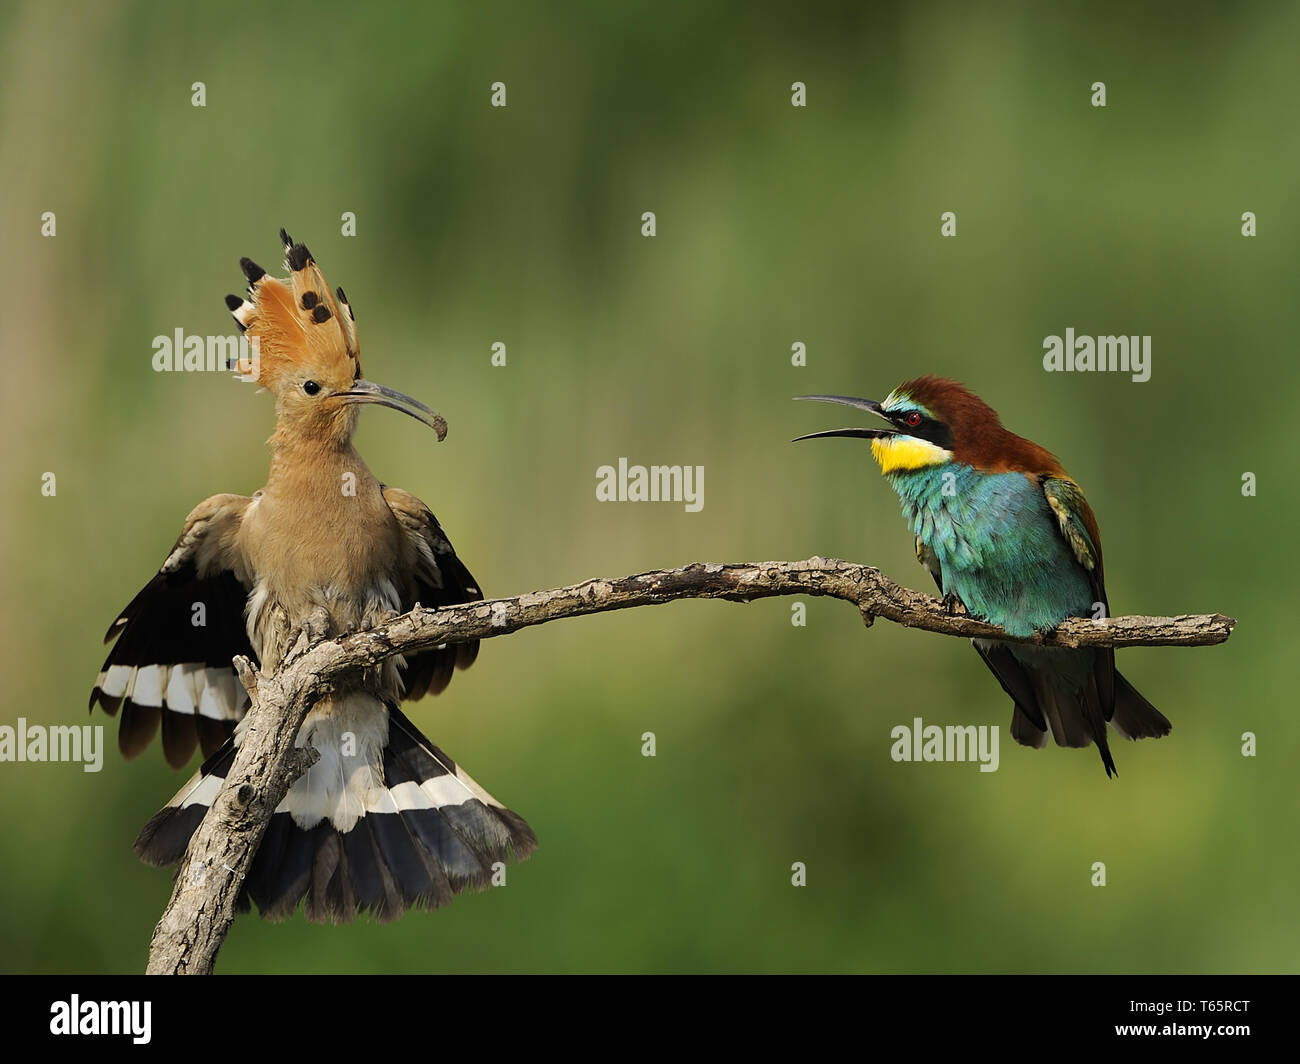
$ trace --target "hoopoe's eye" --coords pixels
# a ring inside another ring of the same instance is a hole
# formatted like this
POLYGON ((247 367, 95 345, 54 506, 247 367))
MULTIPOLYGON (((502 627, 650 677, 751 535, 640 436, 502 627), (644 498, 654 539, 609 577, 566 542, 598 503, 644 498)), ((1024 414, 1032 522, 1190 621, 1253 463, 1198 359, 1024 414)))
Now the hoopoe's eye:
POLYGON ((315 380, 308 380, 304 382, 303 387, 304 392, 310 396, 316 395, 320 390, 320 386, 315 380))
POLYGON ((905 420, 907 425, 910 427, 916 427, 922 422, 922 415, 916 411, 912 411, 907 415, 905 420))

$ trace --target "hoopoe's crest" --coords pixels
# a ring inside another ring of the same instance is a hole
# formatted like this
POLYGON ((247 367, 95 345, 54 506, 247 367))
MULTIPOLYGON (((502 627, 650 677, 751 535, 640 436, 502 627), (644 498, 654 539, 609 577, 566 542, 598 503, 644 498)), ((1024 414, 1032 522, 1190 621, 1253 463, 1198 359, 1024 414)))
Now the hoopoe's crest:
POLYGON ((341 286, 333 293, 305 244, 297 243, 281 228, 288 279, 272 278, 260 265, 245 257, 239 262, 248 281, 247 298, 228 294, 225 302, 241 329, 257 350, 256 360, 240 360, 237 369, 274 393, 280 420, 295 423, 301 435, 327 447, 348 441, 357 421, 357 404, 372 403, 399 410, 435 429, 439 440, 445 438, 447 427, 441 416, 411 398, 363 379, 354 313, 341 286))
POLYGON ((239 261, 248 282, 247 299, 231 294, 225 300, 242 332, 258 343, 260 366, 240 364, 242 373, 259 371, 258 382, 273 389, 304 372, 323 386, 341 390, 362 377, 355 317, 341 286, 334 295, 306 245, 294 242, 285 229, 279 230, 285 249, 285 264, 290 276, 286 281, 272 277, 259 265, 246 257, 239 261))

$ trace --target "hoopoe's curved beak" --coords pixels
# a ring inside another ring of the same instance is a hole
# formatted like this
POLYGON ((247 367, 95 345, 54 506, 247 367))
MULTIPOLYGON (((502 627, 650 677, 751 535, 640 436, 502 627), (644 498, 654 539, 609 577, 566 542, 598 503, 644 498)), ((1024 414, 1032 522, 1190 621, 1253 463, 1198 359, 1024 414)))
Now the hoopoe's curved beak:
POLYGON ((404 394, 367 380, 356 380, 348 391, 334 393, 334 397, 350 403, 370 403, 397 410, 414 418, 434 430, 440 443, 447 435, 447 424, 444 418, 420 402, 404 394))
MULTIPOLYGON (((867 439, 885 438, 897 435, 897 431, 885 429, 846 428, 807 434, 796 438, 793 442, 815 438, 844 437, 867 439)), ((811 400, 835 403, 868 411, 880 417, 886 418, 878 401, 852 397, 832 395, 806 395, 793 398, 797 400, 811 400)))

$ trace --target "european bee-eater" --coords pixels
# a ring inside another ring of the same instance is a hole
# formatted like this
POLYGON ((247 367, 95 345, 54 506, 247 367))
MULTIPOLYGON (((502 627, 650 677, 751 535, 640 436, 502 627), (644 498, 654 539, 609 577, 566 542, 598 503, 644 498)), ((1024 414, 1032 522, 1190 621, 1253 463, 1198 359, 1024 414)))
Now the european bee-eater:
MULTIPOLYGON (((1004 428, 997 413, 961 383, 927 375, 898 386, 882 401, 831 395, 798 396, 867 410, 890 424, 892 428, 849 428, 809 434, 798 438, 846 437, 869 440, 874 458, 901 500, 903 513, 914 529, 917 559, 930 571, 949 606, 959 601, 968 612, 1020 637, 1053 628, 1068 617, 1108 615, 1099 526, 1081 490, 1052 453, 1004 428)), ((1106 724, 1129 739, 1167 735, 1171 723, 1116 671, 1111 648, 1063 649, 975 638, 973 645, 1015 704, 1010 733, 1020 744, 1042 748, 1049 729, 1058 745, 1080 748, 1095 741, 1109 777, 1117 772, 1107 744, 1106 724)))
MULTIPOLYGON (((241 740, 247 699, 231 663, 244 654, 269 675, 284 658, 293 630, 323 610, 332 634, 372 626, 419 603, 431 607, 482 599, 482 593, 430 510, 416 496, 377 481, 351 442, 361 404, 377 404, 405 412, 445 436, 445 422, 420 402, 362 378, 354 315, 341 287, 333 295, 307 248, 281 231, 290 278, 276 280, 249 259, 241 260, 249 297, 227 296, 226 305, 256 347, 257 359, 239 367, 274 395, 277 417, 268 482, 251 496, 217 494, 196 506, 160 570, 111 625, 105 641, 116 640, 90 697, 112 715, 120 711, 119 747, 128 759, 145 749, 161 725, 163 751, 172 767, 183 767, 200 744, 207 759, 193 778, 142 830, 134 847, 144 861, 160 866, 178 861, 223 783, 241 740)), ((316 748, 320 759, 292 786, 272 817, 241 894, 242 908, 254 901, 264 917, 287 918, 304 898, 308 920, 348 921, 362 909, 391 920, 410 907, 435 908, 465 889, 489 886, 495 861, 528 857, 537 841, 524 820, 495 800, 413 726, 398 703, 443 691, 455 670, 473 664, 479 645, 470 642, 389 660, 350 689, 333 689, 309 710, 296 743, 316 748)))

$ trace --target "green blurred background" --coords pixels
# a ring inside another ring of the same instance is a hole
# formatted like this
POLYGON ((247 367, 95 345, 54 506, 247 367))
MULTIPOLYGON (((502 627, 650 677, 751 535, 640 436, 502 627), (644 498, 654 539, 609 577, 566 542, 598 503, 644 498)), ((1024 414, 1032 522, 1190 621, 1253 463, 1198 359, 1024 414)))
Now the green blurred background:
MULTIPOLYGON (((594 2, 390 8, 350 4, 8 4, 0 18, 0 213, 5 297, 0 622, 5 721, 82 722, 109 621, 159 566, 192 505, 211 493, 256 490, 266 473, 270 398, 221 374, 154 374, 153 336, 231 332, 221 296, 242 289, 239 255, 276 266, 284 224, 356 306, 367 376, 427 401, 450 421, 447 443, 396 414, 367 412, 358 443, 376 474, 425 498, 490 596, 692 562, 830 556, 874 563, 909 586, 930 590, 893 496, 862 447, 841 440, 791 446, 791 437, 852 420, 790 397, 811 391, 876 396, 921 371, 964 379, 1016 430, 1055 450, 1088 493, 1105 533, 1109 594, 1116 613, 1226 612, 1241 623, 1226 647, 1120 651, 1122 671, 1175 722, 1167 740, 1114 746, 1121 777, 1107 782, 1095 750, 1022 750, 1006 736, 1011 704, 964 642, 860 621, 846 603, 809 601, 807 628, 791 626, 791 601, 691 602, 552 624, 485 644, 476 667, 411 712, 418 725, 533 825, 542 848, 498 890, 387 926, 237 921, 217 963, 219 972, 595 971, 1176 972, 1297 970, 1296 734, 1291 567, 1277 555, 1295 536, 1295 248, 1300 232, 1297 5, 984 5, 776 6, 594 2), (595 469, 618 460, 705 466, 705 509, 596 503, 595 469), (1001 769, 890 761, 890 728, 913 719, 1002 727, 1001 769), (1152 379, 1042 372, 1043 337, 1076 331, 1153 335, 1152 379), (506 82, 508 107, 489 107, 492 82, 506 82), (1242 498, 1242 472, 1258 474, 1259 497, 1242 498), (807 83, 807 108, 791 107, 791 82, 807 83), (1242 732, 1258 734, 1259 756, 1241 757, 1242 732), (957 238, 939 237, 946 210, 958 214, 957 238), (41 212, 57 213, 57 237, 41 237, 41 212), (642 732, 657 733, 658 757, 641 757, 642 732), (1240 235, 1245 210, 1258 213, 1259 236, 1240 235), (807 863, 808 886, 791 886, 791 862, 807 863), (1109 886, 1090 885, 1092 862, 1106 862, 1109 886), (639 235, 645 210, 657 212, 658 235, 639 235), (493 342, 507 343, 507 367, 489 364, 493 342), (793 342, 807 344, 807 367, 790 366, 793 342), (40 495, 43 472, 57 473, 57 497, 40 495), (340 235, 342 212, 356 212, 356 237, 340 235), (1089 106, 1099 79, 1109 106, 1089 106)), ((117 755, 115 723, 97 713, 108 749, 98 776, 71 765, 0 764, 0 967, 13 972, 138 972, 171 878, 132 857, 134 833, 181 783, 156 748, 129 765, 117 755)))

